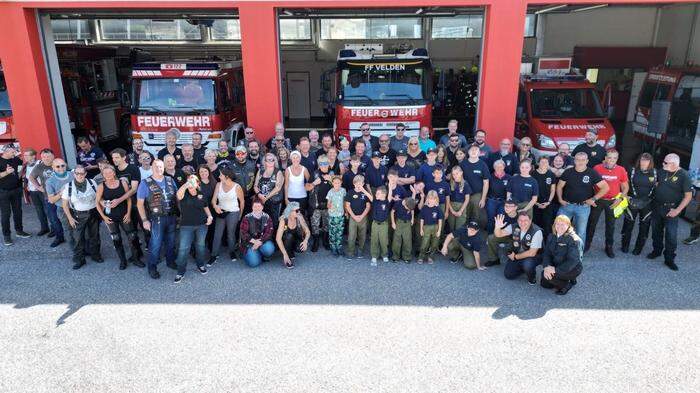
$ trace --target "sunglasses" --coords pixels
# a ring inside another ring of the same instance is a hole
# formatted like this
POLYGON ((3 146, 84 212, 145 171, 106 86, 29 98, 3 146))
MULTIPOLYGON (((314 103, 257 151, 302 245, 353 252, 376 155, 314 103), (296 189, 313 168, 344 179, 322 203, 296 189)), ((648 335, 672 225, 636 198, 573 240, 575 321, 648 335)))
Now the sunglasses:
POLYGON ((237 156, 241 156, 246 155, 246 152, 236 152, 235 155, 237 156))
POLYGON ((249 135, 254 133, 250 131, 246 131, 245 134, 249 134, 249 135))
POLYGON ((86 172, 74 172, 74 175, 78 176, 82 176, 86 175, 86 172))
POLYGON ((409 143, 409 145, 416 145, 419 143, 411 142, 413 143, 409 143))
POLYGON ((268 158, 264 160, 267 162, 275 162, 275 159, 273 158, 268 158))
POLYGON ((532 144, 522 143, 520 144, 523 146, 530 147, 531 145, 532 144))
POLYGON ((368 131, 371 129, 367 128, 363 128, 365 129, 361 129, 361 131, 368 131))

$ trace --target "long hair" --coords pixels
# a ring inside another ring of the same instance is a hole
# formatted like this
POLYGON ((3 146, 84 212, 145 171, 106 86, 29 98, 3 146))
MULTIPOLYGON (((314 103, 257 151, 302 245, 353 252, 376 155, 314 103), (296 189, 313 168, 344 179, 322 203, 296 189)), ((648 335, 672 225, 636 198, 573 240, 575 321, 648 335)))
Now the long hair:
POLYGON ((565 223, 568 227, 564 234, 569 236, 577 240, 581 240, 579 236, 577 235, 569 217, 565 215, 558 215, 554 220, 552 227, 552 233, 556 234, 556 223, 559 222, 565 223))
POLYGON ((648 169, 650 170, 654 169, 654 162, 653 158, 651 154, 647 152, 644 152, 637 157, 634 167, 641 170, 640 163, 642 159, 646 159, 650 162, 649 165, 648 169))
MULTIPOLYGON (((462 177, 462 181, 460 183, 456 183, 454 179, 454 176, 451 176, 450 184, 451 186, 451 191, 454 191, 456 186, 460 187, 459 188, 459 193, 463 193, 466 181, 465 180, 464 176, 463 176, 462 177)), ((456 165, 451 169, 451 173, 458 171, 463 173, 463 171, 461 167, 457 165, 456 165)))

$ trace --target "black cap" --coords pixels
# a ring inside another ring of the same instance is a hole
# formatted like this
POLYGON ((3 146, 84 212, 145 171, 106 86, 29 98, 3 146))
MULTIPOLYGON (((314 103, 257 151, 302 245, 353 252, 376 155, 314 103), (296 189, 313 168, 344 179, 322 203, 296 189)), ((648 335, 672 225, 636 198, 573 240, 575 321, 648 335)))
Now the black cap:
POLYGON ((381 158, 382 156, 381 152, 377 151, 374 151, 372 154, 372 158, 381 158))
POLYGON ((426 154, 434 153, 437 154, 437 149, 435 148, 431 148, 427 150, 426 154))
POLYGON ((467 228, 472 229, 479 230, 479 226, 478 222, 474 221, 471 221, 467 223, 467 228))
POLYGON ((507 200, 506 198, 505 204, 509 204, 516 205, 518 204, 511 198, 508 198, 507 200))
POLYGON ((397 157, 400 156, 407 156, 407 154, 406 150, 402 149, 401 149, 397 151, 396 155, 397 157))

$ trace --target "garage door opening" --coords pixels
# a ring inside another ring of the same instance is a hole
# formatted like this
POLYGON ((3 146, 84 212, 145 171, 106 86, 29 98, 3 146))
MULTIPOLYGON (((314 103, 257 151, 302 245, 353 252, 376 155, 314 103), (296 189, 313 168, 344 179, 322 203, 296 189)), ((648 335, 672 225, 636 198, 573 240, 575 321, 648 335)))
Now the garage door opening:
POLYGON ((187 10, 183 11, 142 11, 127 14, 107 11, 72 14, 46 12, 43 25, 47 56, 64 148, 70 150, 78 137, 87 137, 106 151, 119 147, 130 149, 133 139, 142 139, 145 149, 155 153, 165 146, 165 133, 173 128, 178 131, 178 144, 191 143, 194 132, 202 134, 202 146, 215 149, 221 139, 233 144, 246 123, 245 97, 241 59, 239 22, 236 11, 222 12, 187 10))
POLYGON ((475 122, 478 92, 478 75, 482 42, 484 13, 482 8, 456 8, 427 7, 392 9, 283 9, 279 11, 279 25, 283 113, 288 132, 301 134, 311 129, 333 132, 341 136, 356 136, 360 123, 369 123, 375 135, 394 132, 396 124, 404 123, 409 134, 417 134, 422 125, 444 130, 449 119, 459 119, 461 132, 471 136, 475 122))

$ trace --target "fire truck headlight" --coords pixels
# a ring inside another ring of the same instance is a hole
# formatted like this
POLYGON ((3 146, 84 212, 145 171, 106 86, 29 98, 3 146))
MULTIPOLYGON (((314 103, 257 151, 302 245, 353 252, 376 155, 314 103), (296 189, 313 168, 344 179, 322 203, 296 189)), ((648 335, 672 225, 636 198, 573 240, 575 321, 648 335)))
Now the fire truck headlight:
POLYGON ((538 137, 539 144, 542 148, 555 149, 556 149, 556 146, 552 138, 549 137, 541 134, 539 134, 538 137))
POLYGON ((609 139, 605 146, 607 149, 611 149, 615 147, 616 145, 616 136, 613 134, 609 139))

